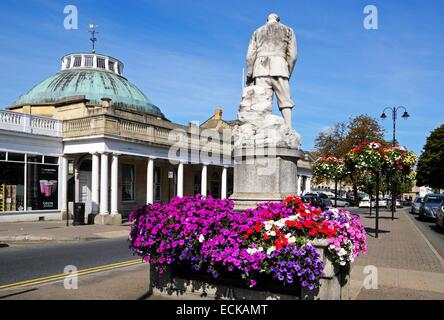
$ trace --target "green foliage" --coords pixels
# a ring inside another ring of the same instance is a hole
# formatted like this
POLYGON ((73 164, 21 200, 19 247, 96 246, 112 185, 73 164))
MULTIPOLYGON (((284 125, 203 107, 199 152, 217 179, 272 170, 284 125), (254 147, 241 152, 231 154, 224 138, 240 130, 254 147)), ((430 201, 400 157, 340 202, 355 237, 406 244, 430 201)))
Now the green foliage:
POLYGON ((444 124, 443 124, 432 132, 430 136, 428 137, 422 153, 419 159, 417 169, 417 186, 423 186, 425 185, 430 187, 439 189, 444 188, 444 124))

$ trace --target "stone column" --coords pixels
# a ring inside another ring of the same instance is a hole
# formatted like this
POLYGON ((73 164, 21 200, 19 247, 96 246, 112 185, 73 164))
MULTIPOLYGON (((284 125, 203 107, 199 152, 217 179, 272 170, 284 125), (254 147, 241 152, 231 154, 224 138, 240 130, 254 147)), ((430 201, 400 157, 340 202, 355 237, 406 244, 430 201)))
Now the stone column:
POLYGON ((207 196, 207 164, 203 164, 202 168, 201 179, 201 195, 203 196, 207 196))
POLYGON ((102 215, 106 215, 109 214, 108 203, 109 182, 108 175, 108 153, 102 153, 101 156, 101 165, 100 186, 100 212, 98 212, 102 215))
MULTIPOLYGON (((109 196, 109 179, 108 175, 109 173, 108 156, 108 152, 101 153, 101 158, 100 163, 101 161, 100 184, 100 207, 99 214, 95 216, 94 223, 99 224, 106 225, 113 224, 113 217, 109 213, 109 208, 108 204, 109 196)), ((118 215, 115 216, 118 217, 118 215)))
POLYGON ((92 156, 92 180, 91 178, 92 183, 91 184, 92 188, 91 192, 92 202, 92 214, 96 214, 98 213, 99 205, 99 194, 100 168, 100 163, 99 154, 97 153, 93 153, 92 156))
POLYGON ((75 189, 75 194, 74 201, 76 202, 80 202, 80 189, 79 172, 79 168, 77 164, 76 164, 74 169, 74 173, 75 189))
POLYGON ((297 178, 298 176, 297 185, 297 195, 301 196, 302 190, 301 192, 302 188, 301 190, 302 180, 302 176, 298 175, 297 178))
POLYGON ((146 197, 146 203, 149 204, 153 204, 154 202, 154 159, 150 158, 148 159, 147 168, 147 183, 146 188, 147 192, 146 197))
POLYGON ((227 167, 223 167, 222 171, 221 184, 221 199, 226 199, 227 197, 227 171, 228 171, 227 167))
POLYGON ((114 153, 112 157, 111 172, 111 212, 112 224, 121 224, 122 220, 122 216, 121 215, 118 211, 118 186, 119 158, 119 154, 114 153))
POLYGON ((68 213, 68 207, 67 202, 68 192, 68 159, 64 156, 60 158, 61 164, 60 171, 61 169, 61 207, 61 217, 64 221, 65 220, 68 213))
POLYGON ((179 197, 183 197, 184 195, 183 189, 184 187, 184 164, 181 162, 180 161, 178 165, 177 176, 177 196, 179 197))
POLYGON ((307 177, 307 178, 306 182, 307 180, 306 189, 306 193, 311 193, 311 177, 307 177))

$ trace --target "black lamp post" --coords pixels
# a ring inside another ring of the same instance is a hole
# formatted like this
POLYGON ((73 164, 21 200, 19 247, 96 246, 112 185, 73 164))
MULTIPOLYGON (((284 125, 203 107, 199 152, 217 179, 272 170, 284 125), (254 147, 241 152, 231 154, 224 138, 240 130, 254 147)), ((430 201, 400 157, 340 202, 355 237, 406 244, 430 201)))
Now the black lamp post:
MULTIPOLYGON (((388 116, 384 113, 388 110, 391 111, 392 115, 393 127, 393 133, 392 146, 394 147, 396 144, 396 123, 398 112, 398 111, 402 110, 404 112, 401 117, 405 120, 407 120, 410 116, 407 111, 405 107, 401 106, 397 106, 399 107, 386 107, 380 117, 384 120, 388 116)), ((395 190, 394 182, 392 180, 392 209, 391 207, 392 215, 392 220, 394 220, 394 213, 396 209, 395 190)))

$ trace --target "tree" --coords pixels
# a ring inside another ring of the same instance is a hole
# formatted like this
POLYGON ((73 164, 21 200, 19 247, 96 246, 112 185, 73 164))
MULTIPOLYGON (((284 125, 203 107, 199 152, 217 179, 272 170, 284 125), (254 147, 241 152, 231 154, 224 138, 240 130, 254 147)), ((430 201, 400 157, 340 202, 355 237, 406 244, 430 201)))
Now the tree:
POLYGON ((444 124, 443 124, 432 132, 430 136, 428 137, 422 153, 419 159, 417 169, 417 186, 428 186, 432 188, 440 189, 444 188, 444 124))
POLYGON ((331 155, 338 157, 344 157, 347 153, 349 149, 346 145, 344 145, 347 138, 347 130, 348 124, 343 122, 339 122, 334 125, 326 130, 321 131, 318 135, 315 140, 315 155, 322 157, 327 157, 331 155))
MULTIPOLYGON (((321 131, 315 140, 315 150, 314 155, 321 157, 327 157, 331 155, 340 158, 345 157, 349 151, 355 146, 359 145, 363 141, 375 141, 387 146, 387 144, 384 140, 385 129, 379 124, 377 119, 376 119, 364 114, 350 118, 348 122, 340 122, 336 124, 328 130, 321 131)), ((353 186, 354 196, 357 201, 358 197, 358 172, 349 174, 348 179, 353 186)))
POLYGON ((370 142, 371 141, 378 142, 384 145, 386 144, 385 139, 384 141, 385 130, 378 122, 376 119, 369 116, 365 114, 350 118, 347 127, 348 131, 346 139, 347 139, 347 144, 353 146, 359 145, 361 142, 366 141, 370 142))

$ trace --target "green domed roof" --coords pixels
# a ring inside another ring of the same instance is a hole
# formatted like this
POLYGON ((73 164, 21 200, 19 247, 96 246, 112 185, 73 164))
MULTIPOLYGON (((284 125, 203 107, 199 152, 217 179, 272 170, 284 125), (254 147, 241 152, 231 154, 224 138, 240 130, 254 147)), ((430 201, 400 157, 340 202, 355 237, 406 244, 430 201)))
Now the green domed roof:
POLYGON ((38 84, 34 87, 26 94, 20 97, 13 105, 18 105, 48 103, 52 103, 56 101, 67 97, 84 95, 89 100, 91 104, 101 104, 101 98, 112 98, 112 105, 141 111, 164 117, 159 108, 152 104, 148 98, 134 85, 122 76, 108 71, 96 69, 78 69, 66 69, 47 79, 38 84))

